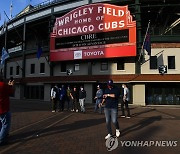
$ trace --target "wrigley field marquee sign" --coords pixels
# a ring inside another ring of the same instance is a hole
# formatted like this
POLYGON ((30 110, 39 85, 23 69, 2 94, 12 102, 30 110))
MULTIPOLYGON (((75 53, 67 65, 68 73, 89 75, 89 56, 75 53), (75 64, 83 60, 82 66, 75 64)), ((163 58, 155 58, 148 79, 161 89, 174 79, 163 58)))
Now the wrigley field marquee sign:
POLYGON ((75 9, 63 16, 56 19, 53 30, 50 37, 50 61, 62 61, 80 59, 93 59, 102 58, 123 57, 136 56, 136 22, 132 20, 132 16, 131 16, 127 6, 118 6, 107 4, 103 4, 100 3, 96 4, 86 5, 75 9))

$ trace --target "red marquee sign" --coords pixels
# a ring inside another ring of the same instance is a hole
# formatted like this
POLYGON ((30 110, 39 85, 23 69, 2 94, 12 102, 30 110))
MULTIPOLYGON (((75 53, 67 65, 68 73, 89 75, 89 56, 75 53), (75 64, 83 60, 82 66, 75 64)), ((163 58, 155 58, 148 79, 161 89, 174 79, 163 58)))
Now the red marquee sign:
POLYGON ((96 4, 86 5, 73 10, 60 18, 56 18, 56 21, 54 25, 53 32, 51 33, 50 44, 50 61, 60 61, 80 59, 89 59, 104 58, 121 57, 136 56, 136 22, 132 20, 132 16, 131 16, 127 6, 118 6, 107 4, 103 4, 100 3, 96 4))

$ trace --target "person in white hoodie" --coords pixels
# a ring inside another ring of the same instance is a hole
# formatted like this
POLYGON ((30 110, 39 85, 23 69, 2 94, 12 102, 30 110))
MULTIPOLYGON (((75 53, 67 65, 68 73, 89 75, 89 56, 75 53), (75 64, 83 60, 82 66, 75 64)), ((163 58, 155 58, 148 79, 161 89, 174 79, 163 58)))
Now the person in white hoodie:
POLYGON ((123 117, 130 118, 130 112, 128 104, 129 104, 130 98, 130 94, 129 90, 126 85, 127 84, 122 84, 123 92, 123 100, 121 102, 121 107, 122 113, 121 117, 123 117), (124 105, 125 105, 127 113, 127 116, 125 116, 124 105))
POLYGON ((52 108, 52 112, 56 112, 57 108, 58 99, 59 95, 58 93, 59 89, 57 86, 57 85, 53 87, 52 86, 51 92, 51 96, 52 108))
POLYGON ((79 101, 81 109, 81 112, 85 113, 85 106, 84 102, 85 104, 86 92, 82 86, 80 87, 79 96, 79 101))

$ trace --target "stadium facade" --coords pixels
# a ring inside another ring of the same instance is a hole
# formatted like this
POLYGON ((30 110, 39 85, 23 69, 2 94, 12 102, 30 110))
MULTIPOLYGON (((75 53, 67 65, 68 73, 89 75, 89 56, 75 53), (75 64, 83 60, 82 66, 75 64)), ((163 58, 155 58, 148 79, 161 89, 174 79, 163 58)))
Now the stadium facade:
POLYGON ((10 56, 0 68, 2 73, 6 79, 13 77, 16 82, 16 91, 14 95, 14 99, 34 99, 48 101, 50 100, 50 90, 53 84, 76 86, 84 86, 87 92, 87 103, 92 103, 96 90, 97 84, 105 84, 108 79, 113 79, 116 85, 120 87, 122 83, 126 83, 131 91, 132 104, 141 105, 180 105, 180 60, 180 25, 180 5, 178 0, 81 0, 50 0, 35 6, 28 5, 21 13, 0 27, 0 49, 4 47, 8 51, 10 56))

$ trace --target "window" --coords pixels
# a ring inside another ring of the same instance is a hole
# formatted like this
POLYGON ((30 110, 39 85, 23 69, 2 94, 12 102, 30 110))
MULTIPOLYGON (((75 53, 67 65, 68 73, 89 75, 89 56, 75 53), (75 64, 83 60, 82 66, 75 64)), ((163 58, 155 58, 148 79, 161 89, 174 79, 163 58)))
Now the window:
POLYGON ((109 70, 108 69, 108 63, 106 62, 102 62, 101 65, 101 71, 109 70))
POLYGON ((168 69, 175 69, 175 56, 168 56, 168 69))
POLYGON ((20 66, 16 66, 16 75, 19 75, 19 72, 20 66))
POLYGON ((151 56, 150 59, 150 69, 157 69, 157 56, 151 56))
POLYGON ((171 104, 172 105, 176 105, 180 104, 180 84, 176 83, 175 84, 169 83, 164 84, 162 83, 156 84, 150 83, 149 85, 147 82, 146 89, 146 101, 147 105, 151 105, 162 104, 167 105, 171 104))
POLYGON ((67 63, 61 63, 61 72, 66 72, 67 71, 66 64, 67 63))
POLYGON ((13 75, 13 67, 10 67, 10 75, 13 75))
POLYGON ((45 73, 45 63, 40 63, 40 73, 45 73))
POLYGON ((39 85, 35 85, 31 86, 25 86, 24 98, 25 97, 27 99, 38 99, 43 100, 44 98, 44 86, 41 85, 37 86, 39 85))
POLYGON ((74 71, 79 71, 80 69, 80 64, 75 64, 74 67, 74 71))
POLYGON ((31 71, 30 69, 31 72, 29 73, 34 74, 35 72, 35 64, 31 64, 31 71))
POLYGON ((123 61, 118 61, 117 64, 117 70, 125 70, 124 63, 123 61))

